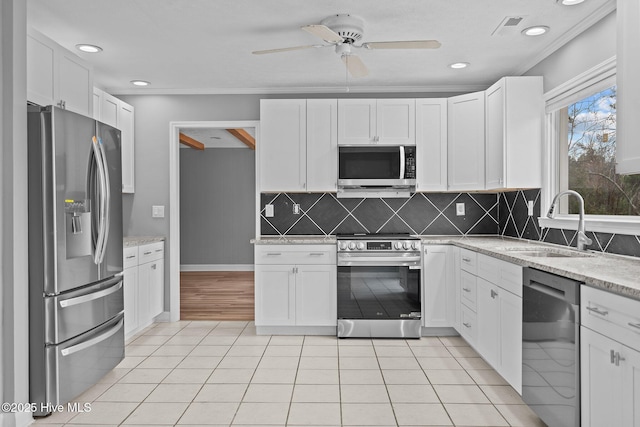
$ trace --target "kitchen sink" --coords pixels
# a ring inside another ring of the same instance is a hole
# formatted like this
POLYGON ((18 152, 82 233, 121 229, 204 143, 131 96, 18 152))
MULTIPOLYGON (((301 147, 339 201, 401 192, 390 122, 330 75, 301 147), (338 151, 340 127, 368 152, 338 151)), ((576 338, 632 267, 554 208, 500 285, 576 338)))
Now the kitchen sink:
POLYGON ((554 248, 540 247, 536 248, 518 247, 513 247, 511 248, 500 248, 500 250, 507 252, 513 252, 522 256, 540 258, 576 258, 593 257, 594 254, 585 252, 581 252, 573 250, 554 248))

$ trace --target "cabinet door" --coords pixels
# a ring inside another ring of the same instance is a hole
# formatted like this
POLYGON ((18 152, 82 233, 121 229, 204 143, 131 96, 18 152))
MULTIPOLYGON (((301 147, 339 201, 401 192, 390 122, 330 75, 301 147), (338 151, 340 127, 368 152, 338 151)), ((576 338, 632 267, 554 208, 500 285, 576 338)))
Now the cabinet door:
POLYGON ((363 144, 371 144, 375 142, 376 132, 376 99, 338 99, 338 144, 342 145, 363 144))
POLYGON ((64 108, 71 111, 87 116, 91 116, 93 104, 93 76, 91 68, 82 61, 76 56, 61 48, 58 61, 58 85, 59 89, 57 98, 64 102, 64 108))
POLYGON ((260 107, 260 143, 258 147, 259 169, 259 191, 304 191, 306 187, 306 100, 261 100, 260 107))
POLYGON ((640 352, 624 346, 623 349, 623 356, 625 360, 622 362, 624 383, 623 387, 623 422, 621 425, 636 427, 640 427, 640 352))
POLYGON ((478 92, 454 97, 448 99, 448 184, 449 190, 483 190, 485 183, 485 168, 484 164, 485 144, 485 107, 484 92, 478 92))
POLYGON ((295 278, 293 265, 255 265, 255 322, 257 326, 283 326, 295 324, 295 278))
POLYGON ((500 339, 499 358, 499 372, 516 391, 522 393, 522 298, 515 295, 503 289, 499 289, 499 302, 500 306, 499 313, 500 318, 499 323, 499 335, 500 339))
POLYGON ((423 290, 422 294, 423 302, 423 326, 428 327, 450 327, 454 325, 455 320, 455 284, 451 282, 452 277, 450 261, 449 248, 445 246, 426 246, 424 252, 422 274, 423 290))
POLYGON ((416 150, 417 154, 416 164, 417 176, 416 191, 447 191, 447 99, 417 99, 416 104, 416 150))
POLYGON ((122 168, 122 193, 134 193, 135 189, 135 162, 134 149, 135 145, 134 140, 134 108, 130 105, 119 100, 117 120, 118 127, 121 131, 121 146, 122 168))
POLYGON ((617 426, 630 425, 623 422, 623 369, 611 362, 611 352, 621 352, 621 346, 614 341, 586 327, 581 327, 581 418, 583 427, 617 426))
POLYGON ((306 120, 307 136, 306 140, 307 150, 307 191, 316 192, 337 192, 337 186, 337 99, 308 99, 307 104, 307 115, 306 120))
POLYGON ((295 308, 296 314, 296 320, 295 324, 299 326, 337 326, 337 274, 335 265, 298 265, 296 268, 295 308))
POLYGON ((138 328, 138 306, 139 302, 138 297, 138 268, 136 265, 135 267, 127 268, 123 270, 124 302, 125 337, 138 328))
POLYGON ((100 116, 99 121, 100 121, 113 127, 120 129, 118 125, 118 121, 119 99, 107 93, 103 92, 101 95, 100 110, 100 116))
POLYGON ((376 107, 376 130, 377 142, 381 144, 394 145, 416 145, 415 130, 415 99, 378 99, 376 107))
POLYGON ((151 307, 150 298, 152 276, 150 267, 151 263, 148 263, 139 265, 138 270, 138 293, 137 298, 138 302, 137 306, 138 310, 138 327, 142 328, 147 326, 152 323, 151 307))
POLYGON ((36 34, 29 33, 27 36, 26 46, 27 54, 27 100, 34 103, 42 106, 55 104, 54 82, 55 50, 55 46, 50 43, 45 39, 36 34))
POLYGON ((150 313, 152 319, 164 311, 164 259, 159 259, 148 264, 150 270, 149 299, 150 313))
POLYGON ((484 359, 495 368, 498 369, 499 365, 499 358, 498 354, 499 348, 500 324, 499 293, 497 287, 482 278, 477 278, 477 322, 478 326, 477 339, 477 349, 484 359))
POLYGON ((486 152, 485 156, 486 178, 486 189, 493 189, 504 188, 504 157, 505 131, 504 127, 505 109, 505 93, 504 80, 501 80, 486 90, 486 152))
POLYGON ((93 89, 93 110, 92 117, 96 120, 100 120, 101 116, 101 103, 103 91, 95 87, 93 89))

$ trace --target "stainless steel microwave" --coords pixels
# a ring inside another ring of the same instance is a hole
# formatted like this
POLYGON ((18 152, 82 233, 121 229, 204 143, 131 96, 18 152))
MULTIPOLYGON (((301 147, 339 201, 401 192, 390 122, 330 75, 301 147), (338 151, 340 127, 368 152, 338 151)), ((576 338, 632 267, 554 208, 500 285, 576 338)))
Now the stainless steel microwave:
POLYGON ((384 146, 376 145, 374 146, 344 146, 338 147, 338 195, 345 193, 351 194, 355 192, 373 192, 388 193, 387 196, 408 197, 410 193, 415 191, 416 179, 416 146, 384 146))

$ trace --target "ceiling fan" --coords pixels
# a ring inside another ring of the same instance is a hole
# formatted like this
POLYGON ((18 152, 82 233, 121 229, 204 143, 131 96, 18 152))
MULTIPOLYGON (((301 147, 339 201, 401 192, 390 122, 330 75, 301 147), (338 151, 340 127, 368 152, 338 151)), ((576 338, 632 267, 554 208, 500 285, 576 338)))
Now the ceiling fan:
POLYGON ((319 24, 301 26, 301 29, 323 40, 326 44, 307 45, 256 51, 251 52, 258 55, 314 48, 334 47, 336 52, 345 64, 349 73, 354 77, 363 77, 368 75, 368 70, 360 58, 352 52, 352 48, 379 49, 436 49, 442 45, 436 40, 387 41, 377 42, 367 42, 356 45, 362 38, 364 34, 364 19, 353 15, 345 14, 337 14, 326 18, 319 24))

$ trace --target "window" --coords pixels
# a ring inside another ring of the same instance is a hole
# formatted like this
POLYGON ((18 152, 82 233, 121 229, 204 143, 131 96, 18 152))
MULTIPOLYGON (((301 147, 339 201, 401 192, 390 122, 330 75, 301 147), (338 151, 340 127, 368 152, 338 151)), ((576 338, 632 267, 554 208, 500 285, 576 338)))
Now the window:
MULTIPOLYGON (((615 172, 616 138, 616 86, 612 86, 581 99, 557 111, 558 123, 558 151, 559 173, 558 182, 560 190, 573 189, 583 196, 585 203, 585 213, 593 215, 640 215, 640 175, 620 175, 615 172)), ((562 198, 559 213, 570 214, 578 213, 578 201, 574 198, 562 198)))

